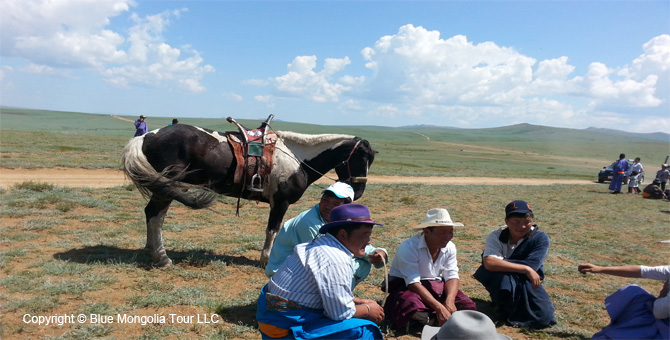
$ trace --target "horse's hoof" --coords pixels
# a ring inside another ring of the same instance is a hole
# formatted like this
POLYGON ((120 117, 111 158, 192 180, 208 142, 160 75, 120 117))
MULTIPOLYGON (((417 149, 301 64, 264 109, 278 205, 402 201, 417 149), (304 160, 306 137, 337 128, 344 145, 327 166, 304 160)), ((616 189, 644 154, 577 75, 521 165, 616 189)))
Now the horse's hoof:
POLYGON ((170 258, 164 258, 158 262, 156 262, 152 265, 155 267, 160 268, 168 268, 172 266, 173 264, 170 258))

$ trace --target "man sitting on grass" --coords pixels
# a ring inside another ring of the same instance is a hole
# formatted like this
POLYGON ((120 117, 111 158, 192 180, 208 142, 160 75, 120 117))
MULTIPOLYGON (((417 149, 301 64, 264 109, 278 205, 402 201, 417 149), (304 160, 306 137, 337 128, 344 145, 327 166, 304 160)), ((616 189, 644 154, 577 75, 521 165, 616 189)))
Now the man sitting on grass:
POLYGON ((476 304, 460 290, 460 280, 458 271, 456 247, 451 241, 453 237, 455 227, 463 227, 463 223, 453 222, 447 209, 429 209, 426 214, 424 222, 411 229, 421 231, 402 243, 398 248, 390 269, 388 282, 389 288, 389 295, 386 301, 385 310, 395 329, 408 329, 410 320, 414 320, 424 325, 436 324, 441 327, 457 310, 476 310, 476 304))
POLYGON ((367 206, 359 204, 346 204, 334 208, 330 214, 330 221, 319 229, 320 233, 325 235, 310 242, 297 245, 293 252, 279 268, 270 281, 262 290, 257 302, 257 312, 256 316, 263 339, 315 339, 319 338, 338 339, 383 339, 382 333, 376 323, 380 323, 384 317, 384 311, 375 301, 355 298, 352 291, 351 282, 353 275, 352 260, 353 256, 364 256, 366 247, 370 242, 373 226, 382 224, 373 222, 367 206))
POLYGON ((505 209, 505 226, 494 231, 487 237, 484 251, 482 255, 482 264, 474 274, 474 278, 481 282, 489 293, 496 312, 496 317, 503 320, 509 325, 522 327, 543 328, 556 324, 554 313, 555 309, 547 293, 541 285, 544 275, 543 263, 547 255, 550 243, 549 237, 534 224, 534 215, 527 202, 516 200, 507 205, 505 209))

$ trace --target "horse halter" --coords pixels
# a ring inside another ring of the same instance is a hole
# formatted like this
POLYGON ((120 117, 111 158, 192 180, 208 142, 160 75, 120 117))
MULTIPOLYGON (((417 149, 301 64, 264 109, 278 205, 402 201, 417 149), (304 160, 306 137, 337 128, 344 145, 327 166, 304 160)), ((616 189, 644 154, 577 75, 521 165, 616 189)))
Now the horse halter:
POLYGON ((362 140, 358 140, 354 146, 349 154, 348 158, 341 163, 340 165, 344 165, 346 164, 349 177, 347 179, 341 180, 339 181, 344 182, 350 180, 351 184, 357 183, 358 184, 363 184, 367 183, 367 177, 354 177, 351 173, 350 160, 358 146, 360 145, 361 141, 362 140))

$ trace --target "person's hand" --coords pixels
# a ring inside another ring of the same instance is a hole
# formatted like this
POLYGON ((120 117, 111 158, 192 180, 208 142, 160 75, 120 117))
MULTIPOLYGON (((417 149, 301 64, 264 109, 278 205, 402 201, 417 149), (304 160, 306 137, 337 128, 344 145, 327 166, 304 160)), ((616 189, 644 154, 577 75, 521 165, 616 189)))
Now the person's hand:
POLYGON ((540 286, 541 282, 541 279, 538 273, 530 267, 526 267, 528 268, 526 274, 528 278, 532 283, 532 289, 536 289, 540 286))
POLYGON ((451 302, 445 302, 445 306, 450 313, 452 314, 457 311, 457 309, 453 301, 451 302))
POLYGON ((446 307, 442 306, 440 306, 440 307, 436 312, 437 322, 440 327, 450 318, 452 314, 446 307))
POLYGON ((365 301, 371 301, 369 302, 364 303, 369 306, 370 310, 367 317, 365 319, 369 320, 378 324, 382 322, 384 320, 385 316, 383 308, 378 304, 374 301, 368 300, 365 301))
POLYGON ((588 263, 586 263, 578 266, 578 271, 583 274, 590 273, 596 273, 596 270, 598 266, 588 263))
POLYGON ((374 250, 376 251, 372 254, 368 255, 368 260, 371 264, 375 265, 379 265, 383 263, 383 258, 384 258, 386 254, 383 251, 379 250, 374 250))

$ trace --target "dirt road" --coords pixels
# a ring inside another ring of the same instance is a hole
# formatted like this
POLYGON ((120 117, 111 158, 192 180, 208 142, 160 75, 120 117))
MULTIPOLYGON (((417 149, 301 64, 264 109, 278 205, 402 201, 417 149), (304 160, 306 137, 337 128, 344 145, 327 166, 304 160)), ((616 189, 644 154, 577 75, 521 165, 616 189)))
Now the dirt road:
MULTIPOLYGON (((53 168, 29 169, 10 169, 0 168, 0 187, 7 188, 15 184, 27 181, 44 182, 66 187, 84 187, 99 188, 125 185, 130 183, 120 170, 108 169, 53 168)), ((503 178, 477 177, 413 177, 391 176, 369 176, 369 183, 376 184, 410 183, 460 185, 476 184, 495 185, 539 185, 562 184, 573 184, 578 185, 595 184, 595 181, 585 180, 555 179, 503 178)))

